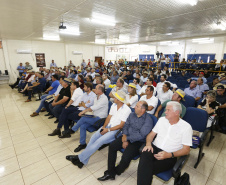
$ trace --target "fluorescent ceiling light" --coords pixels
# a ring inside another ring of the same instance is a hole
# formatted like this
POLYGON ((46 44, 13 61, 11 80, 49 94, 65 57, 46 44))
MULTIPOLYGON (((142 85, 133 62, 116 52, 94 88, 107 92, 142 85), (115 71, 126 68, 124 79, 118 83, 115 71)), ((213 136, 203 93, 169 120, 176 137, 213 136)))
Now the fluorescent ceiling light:
POLYGON ((103 14, 97 13, 93 12, 95 13, 92 13, 92 18, 90 20, 91 22, 99 24, 111 26, 115 26, 116 24, 115 18, 114 17, 103 14))
POLYGON ((43 40, 47 40, 58 41, 60 40, 60 37, 58 36, 43 36, 43 40))
POLYGON ((195 6, 197 4, 198 0, 174 0, 182 4, 190 4, 191 6, 195 6))
POLYGON ((95 44, 105 44, 105 39, 95 39, 95 44))
POLYGON ((211 38, 200 38, 196 39, 192 39, 192 42, 196 42, 209 40, 211 38))
POLYGON ((168 46, 177 45, 181 44, 177 41, 172 42, 174 41, 164 41, 159 43, 161 44, 159 45, 167 45, 168 46))
POLYGON ((80 34, 80 32, 71 30, 60 30, 60 34, 71 35, 79 36, 80 34))
POLYGON ((192 42, 195 43, 201 44, 204 43, 214 43, 214 38, 202 38, 198 39, 192 39, 192 42))
POLYGON ((166 35, 170 36, 171 35, 173 34, 171 33, 166 33, 166 35))

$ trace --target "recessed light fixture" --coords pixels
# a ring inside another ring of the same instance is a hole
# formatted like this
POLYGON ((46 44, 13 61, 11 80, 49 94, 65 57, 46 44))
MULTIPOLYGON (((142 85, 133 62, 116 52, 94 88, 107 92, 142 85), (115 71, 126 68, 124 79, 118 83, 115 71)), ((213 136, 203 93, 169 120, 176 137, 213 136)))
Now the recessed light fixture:
POLYGON ((115 18, 114 17, 103 14, 97 13, 93 12, 95 13, 92 13, 92 18, 90 20, 91 22, 104 25, 111 26, 115 26, 116 24, 115 18))
POLYGON ((170 36, 171 35, 173 34, 171 33, 166 33, 166 35, 170 36))
POLYGON ((48 40, 55 41, 59 41, 60 39, 59 34, 58 36, 56 35, 43 35, 43 40, 48 40))

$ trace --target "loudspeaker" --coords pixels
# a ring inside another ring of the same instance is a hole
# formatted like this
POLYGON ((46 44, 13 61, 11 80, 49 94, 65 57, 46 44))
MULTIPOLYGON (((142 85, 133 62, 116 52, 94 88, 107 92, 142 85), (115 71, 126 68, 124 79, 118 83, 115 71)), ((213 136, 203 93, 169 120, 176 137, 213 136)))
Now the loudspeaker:
POLYGON ((5 70, 5 75, 8 75, 8 70, 5 70))

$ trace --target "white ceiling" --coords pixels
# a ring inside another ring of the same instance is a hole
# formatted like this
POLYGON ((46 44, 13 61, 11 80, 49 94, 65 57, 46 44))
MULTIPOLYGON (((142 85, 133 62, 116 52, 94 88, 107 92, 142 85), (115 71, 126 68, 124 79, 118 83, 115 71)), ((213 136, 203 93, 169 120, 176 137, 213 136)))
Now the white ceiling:
POLYGON ((183 39, 196 37, 217 36, 224 36, 226 31, 221 29, 226 28, 226 0, 199 0, 195 6, 185 3, 198 0, 0 0, 0 39, 18 39, 43 40, 43 36, 59 36, 59 26, 62 19, 67 28, 72 28, 80 32, 80 36, 68 35, 64 35, 60 34, 60 41, 65 42, 88 43, 95 43, 95 40, 101 43, 113 44, 139 43, 183 39), (116 22, 115 26, 102 25, 94 23, 89 20, 95 12, 97 13, 114 17, 116 22), (221 30, 217 26, 217 21, 220 21, 221 30), (171 33, 173 35, 165 35, 171 33))

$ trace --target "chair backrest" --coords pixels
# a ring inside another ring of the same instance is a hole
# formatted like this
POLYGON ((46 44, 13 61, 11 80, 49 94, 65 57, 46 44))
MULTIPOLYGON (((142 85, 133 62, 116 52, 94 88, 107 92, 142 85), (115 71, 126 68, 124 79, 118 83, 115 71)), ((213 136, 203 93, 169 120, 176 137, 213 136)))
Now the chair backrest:
POLYGON ((110 109, 113 103, 110 101, 108 103, 108 115, 110 111, 110 109))
POLYGON ((152 118, 153 122, 153 128, 155 126, 158 120, 157 119, 154 115, 150 114, 147 114, 152 118))
POLYGON ((195 99, 191 96, 185 95, 184 100, 185 98, 185 101, 181 101, 183 105, 187 108, 188 107, 195 107, 195 103, 196 103, 195 99))
POLYGON ((155 114, 158 108, 161 104, 161 102, 158 98, 158 103, 156 108, 154 112, 154 114, 155 114))
POLYGON ((204 110, 192 107, 188 107, 186 110, 186 113, 184 117, 183 116, 183 120, 187 121, 191 126, 193 130, 199 131, 200 132, 204 132, 206 130, 208 118, 208 113, 204 110))
POLYGON ((112 89, 113 88, 108 88, 105 93, 105 94, 108 98, 109 99, 110 99, 109 95, 112 89))

